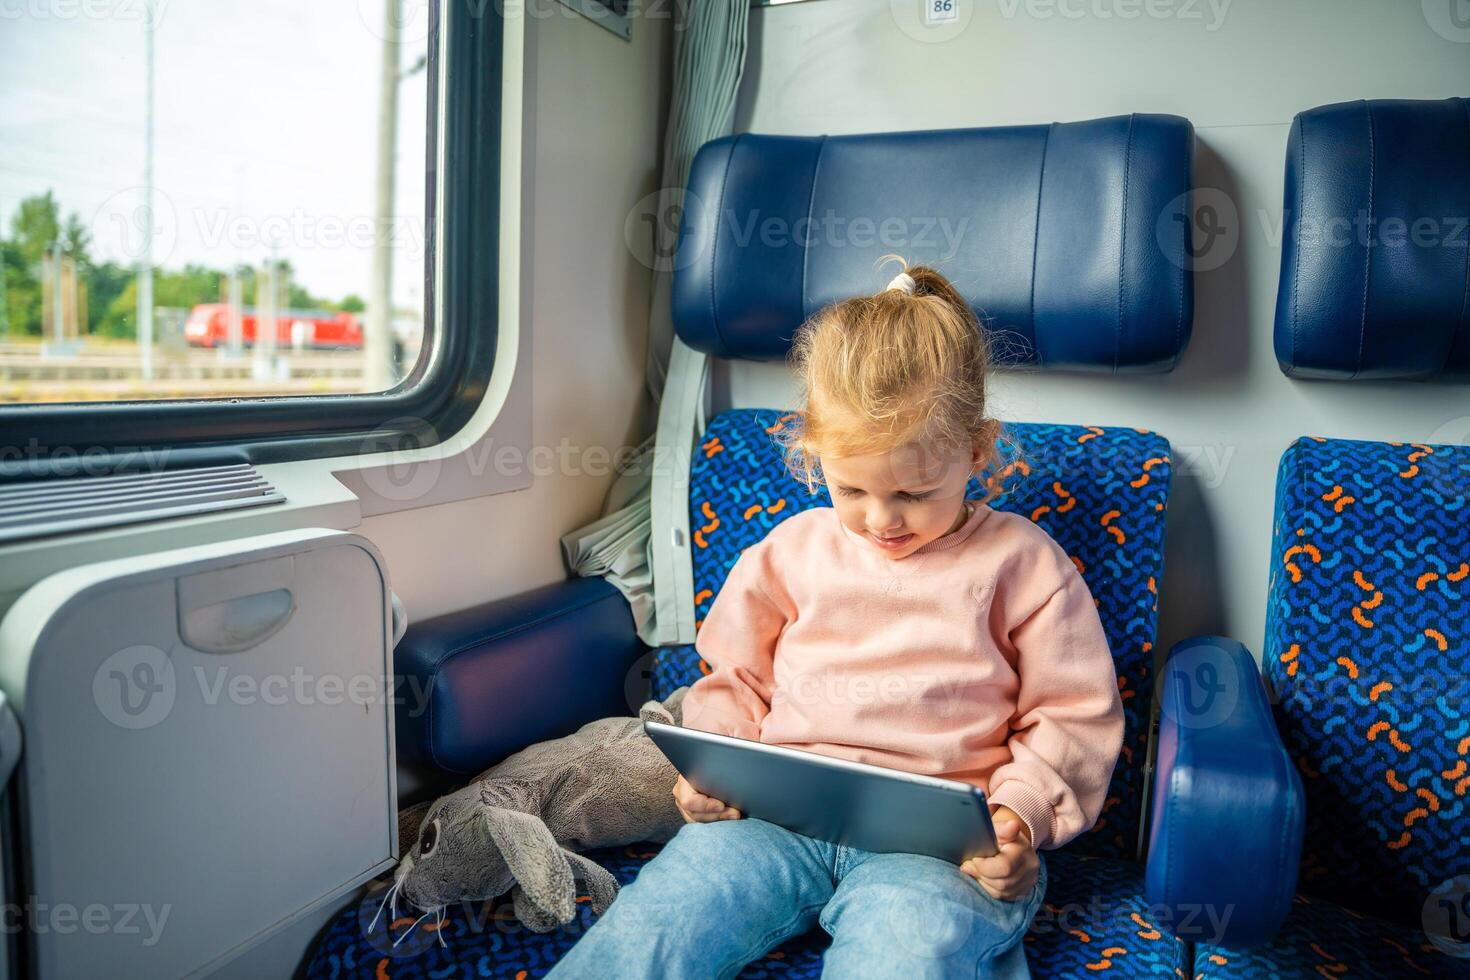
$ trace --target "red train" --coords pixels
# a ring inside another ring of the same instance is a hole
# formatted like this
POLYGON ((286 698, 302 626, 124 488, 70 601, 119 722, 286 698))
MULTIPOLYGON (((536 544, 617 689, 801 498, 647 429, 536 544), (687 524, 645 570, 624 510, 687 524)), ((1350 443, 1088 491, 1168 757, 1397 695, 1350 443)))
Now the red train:
MULTIPOLYGON (((356 314, 321 310, 302 310, 288 309, 278 312, 276 319, 276 344, 282 348, 300 347, 314 349, 361 349, 363 342, 362 324, 356 314)), ((185 325, 185 339, 191 347, 210 348, 227 345, 229 338, 229 308, 227 304, 214 303, 194 306, 185 325)), ((242 312, 242 344, 253 348, 257 335, 257 316, 254 307, 245 307, 242 312)))

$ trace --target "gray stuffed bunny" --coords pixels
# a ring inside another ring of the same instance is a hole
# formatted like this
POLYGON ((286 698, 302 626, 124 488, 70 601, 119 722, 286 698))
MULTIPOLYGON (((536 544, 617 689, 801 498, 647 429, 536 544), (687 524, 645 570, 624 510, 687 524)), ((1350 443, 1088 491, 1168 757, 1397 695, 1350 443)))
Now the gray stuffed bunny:
POLYGON ((679 725, 684 687, 663 702, 647 701, 637 718, 614 717, 591 722, 569 736, 533 745, 492 767, 463 789, 400 815, 400 841, 404 851, 385 902, 400 898, 428 914, 442 915, 445 906, 456 901, 484 901, 511 891, 516 917, 534 932, 546 932, 573 919, 578 881, 587 889, 594 913, 602 913, 616 896, 618 884, 604 868, 575 851, 644 841, 667 842, 684 823, 670 793, 678 774, 643 731, 641 722, 646 719, 679 725))

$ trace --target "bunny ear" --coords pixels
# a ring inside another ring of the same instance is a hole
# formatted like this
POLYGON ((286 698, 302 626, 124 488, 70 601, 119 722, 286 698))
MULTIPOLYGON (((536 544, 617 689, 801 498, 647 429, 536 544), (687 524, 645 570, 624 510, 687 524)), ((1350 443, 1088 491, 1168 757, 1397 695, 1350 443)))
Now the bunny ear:
POLYGON ((516 917, 534 932, 545 933, 570 921, 575 915, 575 898, 579 883, 585 884, 590 897, 592 912, 601 916, 616 897, 619 887, 612 875, 599 865, 584 856, 563 848, 561 854, 573 879, 572 885, 573 911, 565 920, 548 914, 535 898, 520 884, 512 892, 516 917))
POLYGON ((545 932, 572 919, 575 913, 575 899, 573 874, 562 850, 544 823, 536 817, 517 811, 490 807, 485 814, 490 835, 517 884, 513 892, 516 916, 533 931, 545 932))
POLYGON ((651 700, 643 704, 639 711, 639 718, 643 721, 655 721, 667 724, 676 724, 675 720, 669 711, 658 701, 651 700))
POLYGON ((550 932, 570 921, 575 914, 574 899, 572 906, 572 911, 565 919, 559 918, 559 911, 549 911, 540 904, 539 900, 531 896, 519 883, 512 889, 513 906, 516 917, 520 922, 533 932, 542 934, 550 932))
POLYGON ((616 897, 619 889, 618 883, 609 872, 600 865, 578 853, 563 849, 563 854, 571 868, 575 879, 585 883, 591 902, 593 914, 601 915, 616 897))
POLYGON ((656 720, 669 724, 682 725, 682 703, 688 690, 686 685, 674 691, 662 702, 651 700, 645 703, 641 708, 639 713, 641 720, 656 720))

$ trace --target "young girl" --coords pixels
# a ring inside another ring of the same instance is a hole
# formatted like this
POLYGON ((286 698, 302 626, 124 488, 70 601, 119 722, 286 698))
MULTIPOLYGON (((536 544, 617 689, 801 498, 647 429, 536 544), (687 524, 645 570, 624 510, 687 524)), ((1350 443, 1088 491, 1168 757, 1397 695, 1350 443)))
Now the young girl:
POLYGON ((804 385, 804 405, 786 442, 788 464, 812 488, 825 481, 834 505, 794 515, 741 555, 700 630, 696 648, 714 670, 691 687, 684 704, 684 726, 972 783, 988 792, 1000 853, 954 865, 929 856, 868 852, 820 841, 742 815, 679 779, 673 795, 688 822, 556 967, 553 977, 731 977, 786 939, 819 924, 834 939, 823 960, 824 977, 1027 976, 1022 939, 1046 888, 1040 849, 1058 847, 1093 825, 1100 811, 1122 740, 1123 718, 1112 659, 1090 592, 1064 550, 1030 520, 965 500, 966 481, 994 457, 999 426, 984 411, 988 354, 972 309, 938 271, 916 266, 896 276, 884 292, 835 304, 816 315, 798 334, 792 357, 804 385))

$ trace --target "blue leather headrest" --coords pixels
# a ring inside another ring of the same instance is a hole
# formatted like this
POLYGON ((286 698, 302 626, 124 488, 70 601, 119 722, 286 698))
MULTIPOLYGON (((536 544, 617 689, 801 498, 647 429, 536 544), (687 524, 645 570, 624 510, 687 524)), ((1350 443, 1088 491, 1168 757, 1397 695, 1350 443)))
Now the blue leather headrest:
POLYGON ((1347 379, 1415 379, 1470 376, 1470 326, 1467 322, 1467 284, 1470 273, 1467 222, 1470 217, 1470 104, 1461 98, 1438 101, 1364 101, 1324 106, 1297 115, 1291 129, 1287 149, 1282 266, 1275 322, 1275 354, 1283 372, 1292 377, 1347 379))
POLYGON ((1138 115, 1035 126, 813 137, 735 135, 702 146, 692 165, 673 277, 672 308, 676 332, 691 347, 725 358, 771 359, 785 356, 796 328, 830 302, 881 289, 898 268, 874 269, 885 252, 940 269, 972 303, 1005 360, 1043 367, 1108 371, 1168 371, 1189 341, 1193 291, 1187 250, 1192 126, 1180 116, 1138 115))

